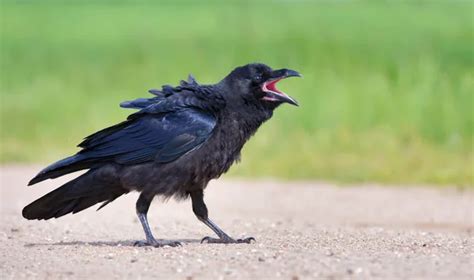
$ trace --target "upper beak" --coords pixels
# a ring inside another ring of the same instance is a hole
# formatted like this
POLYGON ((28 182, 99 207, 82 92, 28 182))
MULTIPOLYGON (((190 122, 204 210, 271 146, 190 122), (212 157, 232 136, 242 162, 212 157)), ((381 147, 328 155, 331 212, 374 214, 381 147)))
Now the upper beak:
POLYGON ((278 70, 272 71, 271 78, 282 79, 280 78, 297 77, 302 77, 302 75, 298 72, 294 70, 288 69, 282 69, 278 70))
POLYGON ((296 100, 282 92, 276 89, 275 84, 279 81, 286 78, 291 77, 301 77, 301 74, 294 70, 288 69, 282 69, 273 71, 269 79, 264 83, 262 88, 266 95, 264 99, 271 101, 277 101, 287 103, 297 106, 299 105, 296 100))

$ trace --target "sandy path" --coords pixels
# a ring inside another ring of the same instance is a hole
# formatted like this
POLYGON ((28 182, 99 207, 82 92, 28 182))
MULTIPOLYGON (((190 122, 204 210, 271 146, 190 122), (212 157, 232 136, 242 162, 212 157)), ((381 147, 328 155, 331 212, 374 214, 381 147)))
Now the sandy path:
POLYGON ((143 232, 135 216, 134 204, 137 197, 135 193, 120 198, 97 213, 92 209, 56 220, 46 221, 28 221, 21 218, 21 207, 65 181, 61 179, 26 188, 26 182, 40 167, 5 166, 0 168, 1 197, 0 244, 0 275, 2 279, 41 278, 53 279, 68 278, 108 279, 112 278, 205 279, 233 278, 244 279, 301 279, 322 277, 339 278, 427 278, 472 279, 474 275, 474 192, 451 189, 398 188, 367 186, 339 187, 323 183, 280 183, 272 181, 257 182, 224 180, 213 182, 207 189, 206 198, 211 217, 233 237, 254 236, 258 242, 250 245, 228 245, 200 244, 199 239, 212 233, 193 216, 189 201, 178 203, 155 200, 150 211, 150 222, 157 238, 180 239, 186 243, 181 248, 138 248, 131 246, 134 240, 143 238, 143 232))

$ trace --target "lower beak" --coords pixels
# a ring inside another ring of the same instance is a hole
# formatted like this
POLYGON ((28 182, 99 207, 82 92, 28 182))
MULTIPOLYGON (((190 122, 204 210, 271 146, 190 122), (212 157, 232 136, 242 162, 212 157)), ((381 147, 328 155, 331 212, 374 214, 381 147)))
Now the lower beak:
POLYGON ((288 103, 292 105, 299 106, 298 102, 296 100, 289 96, 284 93, 266 92, 266 96, 262 99, 272 101, 278 101, 284 103, 288 103))

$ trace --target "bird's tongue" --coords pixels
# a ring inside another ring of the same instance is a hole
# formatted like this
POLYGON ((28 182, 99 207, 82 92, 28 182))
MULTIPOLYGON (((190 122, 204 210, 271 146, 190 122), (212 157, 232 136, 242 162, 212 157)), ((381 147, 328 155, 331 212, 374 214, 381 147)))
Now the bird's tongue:
POLYGON ((280 91, 276 88, 276 83, 280 81, 282 79, 277 79, 272 81, 271 81, 265 84, 266 89, 268 89, 268 90, 282 94, 284 93, 280 91))

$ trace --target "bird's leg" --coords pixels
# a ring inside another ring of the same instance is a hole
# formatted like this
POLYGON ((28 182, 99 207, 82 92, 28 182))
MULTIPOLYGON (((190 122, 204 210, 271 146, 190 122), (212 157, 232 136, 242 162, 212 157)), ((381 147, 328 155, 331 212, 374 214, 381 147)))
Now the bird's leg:
POLYGON ((190 193, 192 202, 193 211, 199 220, 205 224, 215 232, 219 238, 213 238, 208 236, 203 238, 200 243, 206 242, 211 243, 225 243, 223 244, 232 243, 251 243, 251 241, 255 241, 254 237, 250 237, 242 239, 233 239, 208 218, 208 211, 203 199, 203 190, 198 190, 200 191, 195 191, 190 193))
POLYGON ((137 215, 143 227, 146 237, 146 241, 136 241, 133 246, 148 246, 159 247, 168 246, 175 247, 181 245, 181 243, 177 241, 161 240, 156 240, 153 235, 148 223, 147 215, 151 202, 155 195, 148 195, 145 193, 141 193, 137 201, 136 206, 137 215))

